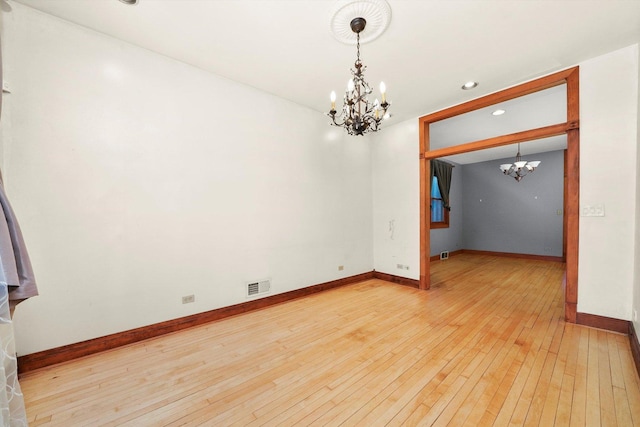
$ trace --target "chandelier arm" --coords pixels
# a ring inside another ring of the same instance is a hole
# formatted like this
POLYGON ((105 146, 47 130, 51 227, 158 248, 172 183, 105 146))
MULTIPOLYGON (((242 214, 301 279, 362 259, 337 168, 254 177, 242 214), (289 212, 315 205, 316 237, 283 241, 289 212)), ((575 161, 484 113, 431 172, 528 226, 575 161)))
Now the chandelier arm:
POLYGON ((333 124, 332 122, 331 125, 340 127, 344 127, 345 123, 346 122, 339 123, 334 120, 336 119, 331 119, 333 120, 333 124))
POLYGON ((344 126, 345 122, 344 120, 342 123, 338 123, 336 120, 336 112, 335 110, 331 110, 327 115, 332 119, 332 123, 329 124, 340 127, 344 126))

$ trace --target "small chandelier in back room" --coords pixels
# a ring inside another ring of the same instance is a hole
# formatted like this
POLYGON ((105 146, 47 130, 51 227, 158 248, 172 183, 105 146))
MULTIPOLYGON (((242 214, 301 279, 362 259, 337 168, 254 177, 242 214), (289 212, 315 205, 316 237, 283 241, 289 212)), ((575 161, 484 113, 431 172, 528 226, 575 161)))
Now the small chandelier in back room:
POLYGON ((522 178, 530 172, 532 172, 540 165, 541 161, 532 161, 528 162, 524 160, 522 160, 520 152, 520 145, 518 142, 518 150, 514 164, 504 164, 500 165, 501 171, 506 175, 513 177, 516 181, 520 182, 522 178))
POLYGON ((373 102, 369 101, 368 97, 373 91, 364 78, 365 67, 360 60, 360 42, 361 34, 367 25, 367 21, 363 15, 370 16, 373 22, 373 34, 368 40, 375 38, 383 32, 390 20, 390 9, 385 0, 372 0, 368 2, 348 1, 338 2, 339 7, 332 23, 334 34, 339 40, 346 41, 344 35, 337 34, 336 23, 340 21, 344 22, 349 13, 362 13, 349 21, 349 27, 356 37, 357 57, 354 66, 351 70, 352 77, 348 82, 346 91, 343 98, 343 103, 340 113, 336 110, 336 93, 331 91, 331 109, 328 114, 332 121, 332 125, 342 127, 351 135, 362 135, 366 133, 379 131, 382 120, 390 117, 388 111, 390 104, 386 98, 386 88, 384 82, 380 83, 381 102, 377 99, 373 102))

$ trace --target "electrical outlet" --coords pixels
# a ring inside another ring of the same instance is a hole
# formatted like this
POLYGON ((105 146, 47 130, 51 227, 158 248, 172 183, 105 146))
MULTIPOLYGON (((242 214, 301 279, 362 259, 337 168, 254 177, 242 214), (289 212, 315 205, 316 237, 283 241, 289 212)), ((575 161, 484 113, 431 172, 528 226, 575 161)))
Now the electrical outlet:
POLYGON ((182 304, 193 303, 195 300, 195 295, 192 294, 192 295, 183 296, 182 299, 182 304))
POLYGON ((638 315, 637 310, 634 309, 633 312, 633 321, 636 322, 638 321, 638 315))
POLYGON ((339 265, 341 266, 338 266, 338 271, 342 271, 344 270, 344 266, 343 265, 339 265))

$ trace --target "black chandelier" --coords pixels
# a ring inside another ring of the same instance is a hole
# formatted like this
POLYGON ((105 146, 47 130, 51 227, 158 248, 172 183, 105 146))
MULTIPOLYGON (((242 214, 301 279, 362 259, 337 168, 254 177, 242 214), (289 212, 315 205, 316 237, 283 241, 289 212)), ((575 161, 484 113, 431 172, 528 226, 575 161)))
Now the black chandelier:
POLYGON ((383 81, 380 85, 382 104, 376 99, 372 105, 366 97, 372 93, 372 89, 364 79, 364 72, 365 68, 360 59, 360 34, 366 26, 366 20, 361 17, 356 17, 350 23, 351 30, 357 34, 357 58, 355 62, 355 69, 350 69, 353 77, 348 81, 347 89, 344 96, 342 110, 336 121, 336 93, 331 91, 331 109, 328 115, 332 120, 332 125, 342 127, 351 135, 362 135, 366 133, 378 131, 382 120, 389 117, 387 110, 391 106, 386 100, 386 88, 383 81))

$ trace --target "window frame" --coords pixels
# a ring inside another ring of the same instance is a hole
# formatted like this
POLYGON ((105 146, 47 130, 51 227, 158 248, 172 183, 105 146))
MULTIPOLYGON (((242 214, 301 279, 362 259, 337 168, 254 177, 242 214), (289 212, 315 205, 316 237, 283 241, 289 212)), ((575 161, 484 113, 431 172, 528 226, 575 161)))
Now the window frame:
MULTIPOLYGON (((433 201, 438 200, 443 201, 443 199, 441 198, 430 197, 430 209, 429 213, 430 229, 441 229, 450 227, 449 222, 449 209, 446 209, 442 203, 442 207, 443 213, 442 212, 443 221, 434 222, 432 221, 433 201)), ((436 176, 433 176, 431 183, 430 194, 434 184, 434 180, 438 180, 436 176)))

